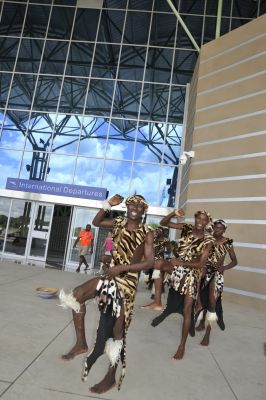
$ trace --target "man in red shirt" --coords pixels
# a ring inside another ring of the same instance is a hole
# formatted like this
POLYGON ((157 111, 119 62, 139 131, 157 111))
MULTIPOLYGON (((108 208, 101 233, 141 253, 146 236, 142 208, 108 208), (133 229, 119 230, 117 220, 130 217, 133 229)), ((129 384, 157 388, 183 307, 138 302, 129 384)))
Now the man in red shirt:
POLYGON ((85 265, 85 272, 89 267, 85 257, 88 253, 90 247, 90 254, 92 254, 93 250, 93 245, 94 237, 91 231, 91 225, 87 224, 85 229, 81 230, 75 242, 74 243, 73 247, 74 249, 79 241, 79 255, 80 259, 78 269, 77 267, 76 272, 80 272, 81 265, 84 263, 85 265))

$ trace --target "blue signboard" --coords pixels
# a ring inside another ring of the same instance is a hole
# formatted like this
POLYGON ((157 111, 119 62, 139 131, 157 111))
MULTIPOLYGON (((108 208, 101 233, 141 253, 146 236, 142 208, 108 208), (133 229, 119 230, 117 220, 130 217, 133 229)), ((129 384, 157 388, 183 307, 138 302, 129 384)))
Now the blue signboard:
POLYGON ((74 185, 57 183, 32 180, 20 179, 7 177, 6 189, 13 190, 35 193, 40 193, 45 194, 62 196, 80 198, 87 199, 100 200, 102 201, 106 199, 107 189, 103 188, 74 185))

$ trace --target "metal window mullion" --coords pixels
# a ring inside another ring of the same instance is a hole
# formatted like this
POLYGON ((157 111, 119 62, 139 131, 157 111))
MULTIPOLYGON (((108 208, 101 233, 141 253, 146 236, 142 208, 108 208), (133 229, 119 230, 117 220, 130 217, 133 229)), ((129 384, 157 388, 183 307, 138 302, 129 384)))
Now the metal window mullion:
POLYGON ((135 133, 135 139, 133 147, 131 168, 129 180, 129 192, 130 194, 132 183, 133 171, 133 167, 135 163, 135 156, 137 139, 139 126, 141 108, 142 104, 143 94, 144 88, 145 76, 147 64, 148 55, 150 46, 150 37, 153 18, 153 16, 154 4, 155 0, 152 0, 152 6, 150 14, 150 22, 148 34, 148 38, 147 43, 148 43, 145 57, 145 61, 143 71, 143 75, 141 85, 141 91, 140 95, 139 108, 137 117, 137 121, 135 133))
MULTIPOLYGON (((7 112, 7 108, 10 96, 12 86, 14 79, 15 72, 18 56, 20 50, 22 39, 22 33, 24 29, 25 22, 28 8, 28 4, 27 2, 25 9, 24 19, 23 22, 21 32, 19 39, 19 42, 17 50, 16 56, 12 73, 12 76, 10 82, 10 86, 9 88, 5 106, 3 116, 3 122, 2 126, 0 130, 0 138, 2 135, 2 133, 5 122, 5 120, 7 112)), ((18 176, 19 176, 22 164, 22 161, 23 157, 21 157, 20 164, 18 170, 18 176)), ((25 132, 24 147, 26 142, 27 131, 25 132)), ((23 155, 23 150, 21 151, 22 155, 23 155)))
MULTIPOLYGON (((47 173, 49 166, 51 157, 52 149, 54 138, 55 129, 58 118, 58 111, 61 98, 62 91, 64 83, 66 67, 67 67, 68 58, 70 49, 71 41, 73 33, 75 22, 77 10, 77 6, 76 5, 74 12, 74 14, 72 26, 70 34, 70 38, 68 41, 68 46, 67 50, 66 59, 62 76, 62 80, 60 88, 59 93, 56 110, 55 113, 55 121, 53 127, 53 129, 51 135, 51 145, 50 150, 48 154, 45 173, 44 179, 46 182, 48 173, 47 173)), ((72 181, 73 183, 74 173, 74 169, 73 167, 72 176, 72 181)), ((49 24, 47 24, 47 34, 48 32, 49 24)), ((52 2, 52 6, 51 9, 55 6, 52 2)))
POLYGON ((118 81, 118 74, 120 63, 121 55, 122 51, 123 41, 126 23, 128 10, 128 0, 127 1, 125 12, 125 15, 122 32, 121 37, 120 47, 118 56, 117 67, 114 85, 112 100, 111 105, 110 116, 107 131, 105 147, 104 156, 104 157, 101 180, 101 186, 103 181, 104 175, 104 171, 106 159, 107 150, 111 124, 113 111, 114 101, 116 93, 116 88, 118 81))
POLYGON ((205 44, 204 43, 204 34, 205 28, 206 14, 207 0, 204 0, 204 4, 203 19, 202 30, 201 41, 201 45, 205 44))
MULTIPOLYGON (((167 105, 167 109, 166 116, 164 124, 164 138, 162 156, 160 163, 160 170, 158 188, 157 198, 157 202, 159 205, 160 195, 160 185, 162 176, 163 168, 163 162, 165 151, 166 142, 168 129, 168 123, 169 111, 171 95, 172 90, 173 72, 174 68, 175 58, 176 51, 175 46, 177 38, 178 24, 179 21, 177 20, 175 32, 175 36, 174 43, 172 58, 172 65, 171 69, 169 91, 167 105)), ((178 10, 180 7, 180 0, 179 1, 178 6, 178 10)))
MULTIPOLYGON (((44 52, 45 44, 47 36, 48 28, 50 20, 52 9, 52 5, 50 8, 50 13, 48 19, 46 31, 46 33, 43 40, 44 41, 43 46, 43 47, 40 59, 39 67, 37 72, 38 73, 33 75, 35 76, 36 74, 36 80, 35 85, 32 97, 31 105, 30 107, 29 114, 27 122, 28 122, 27 125, 25 133, 25 137, 24 146, 22 150, 23 154, 23 156, 21 159, 21 161, 19 171, 19 176, 20 176, 22 168, 24 155, 26 146, 28 133, 29 129, 30 120, 32 115, 33 105, 38 84, 41 66, 44 52)), ((24 25, 22 31, 23 32, 24 30, 24 25)), ((28 74, 26 73, 25 73, 26 75, 28 74)))
POLYGON ((10 221, 12 205, 13 199, 10 199, 10 203, 9 207, 8 216, 6 227, 4 238, 2 253, 3 254, 5 252, 6 242, 7 237, 8 233, 9 221, 10 221))
MULTIPOLYGON (((78 157, 79 157, 79 151, 81 140, 81 136, 83 129, 83 124, 85 116, 86 111, 86 107, 89 90, 90 86, 92 69, 93 67, 94 59, 96 50, 97 40, 99 32, 100 23, 103 9, 101 8, 100 12, 99 13, 99 18, 96 31, 95 40, 92 54, 90 70, 88 80, 85 96, 84 101, 84 105, 80 120, 80 130, 77 147, 76 158, 74 165, 74 179, 76 173, 78 157)), ((102 175, 103 173, 103 165, 102 167, 102 175)), ((92 118, 96 118, 93 115, 92 118)))

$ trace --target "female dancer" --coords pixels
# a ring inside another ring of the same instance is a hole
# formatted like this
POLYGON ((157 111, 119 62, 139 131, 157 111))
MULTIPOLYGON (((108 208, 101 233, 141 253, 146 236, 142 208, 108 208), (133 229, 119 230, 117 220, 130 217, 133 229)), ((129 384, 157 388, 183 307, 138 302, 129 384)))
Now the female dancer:
MULTIPOLYGON (((211 323, 217 320, 218 324, 223 331, 225 329, 222 310, 221 300, 224 284, 224 279, 223 275, 224 271, 232 268, 237 265, 237 260, 233 246, 233 240, 223 236, 227 227, 225 221, 220 219, 215 221, 213 224, 213 235, 215 239, 215 242, 205 267, 206 271, 201 283, 201 288, 197 306, 198 309, 207 310, 207 320, 208 322, 205 334, 203 340, 201 341, 201 345, 208 346, 211 329, 211 323), (224 265, 225 255, 228 254, 231 260, 230 264, 224 265)), ((205 330, 205 318, 201 320, 197 330, 205 330)), ((199 313, 197 311, 196 318, 199 313)))
POLYGON ((171 259, 168 267, 163 266, 162 270, 171 273, 168 282, 170 286, 166 308, 163 313, 152 321, 152 326, 156 326, 166 318, 170 313, 177 312, 183 314, 184 319, 183 322, 181 340, 173 359, 182 359, 184 355, 186 342, 189 331, 194 337, 194 312, 195 302, 197 298, 199 285, 201 277, 202 269, 206 263, 214 241, 213 236, 205 229, 211 220, 210 214, 205 211, 198 211, 195 215, 195 224, 193 225, 182 223, 177 223, 171 222, 172 217, 184 217, 184 213, 182 209, 177 209, 161 220, 160 224, 167 227, 182 230, 178 248, 178 258, 171 259))

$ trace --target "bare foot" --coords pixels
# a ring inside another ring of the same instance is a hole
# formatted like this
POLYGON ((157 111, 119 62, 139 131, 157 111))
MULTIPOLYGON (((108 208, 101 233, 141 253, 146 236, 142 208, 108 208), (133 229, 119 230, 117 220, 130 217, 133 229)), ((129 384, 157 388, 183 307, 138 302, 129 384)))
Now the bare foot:
POLYGON ((153 310, 160 311, 163 309, 162 305, 159 305, 155 303, 153 303, 146 305, 140 307, 143 309, 149 309, 153 310))
POLYGON ((200 344, 203 346, 207 346, 209 345, 209 341, 211 329, 211 327, 209 324, 206 329, 205 335, 204 336, 200 344))
POLYGON ((86 346, 80 346, 76 345, 66 354, 61 356, 62 359, 66 361, 70 361, 71 360, 76 356, 80 354, 86 353, 88 351, 88 347, 86 346))
POLYGON ((196 327, 196 331, 201 331, 205 330, 205 321, 201 320, 203 321, 200 321, 199 325, 196 327))
POLYGON ((115 376, 115 371, 111 371, 114 369, 112 368, 113 369, 109 369, 102 381, 90 388, 90 391, 93 393, 99 393, 97 394, 105 393, 116 385, 115 376))
POLYGON ((184 347, 180 345, 177 350, 177 351, 173 357, 173 359, 180 360, 183 358, 185 351, 185 347, 184 347))
POLYGON ((206 334, 200 343, 202 346, 208 346, 209 344, 209 336, 206 336, 206 334))

